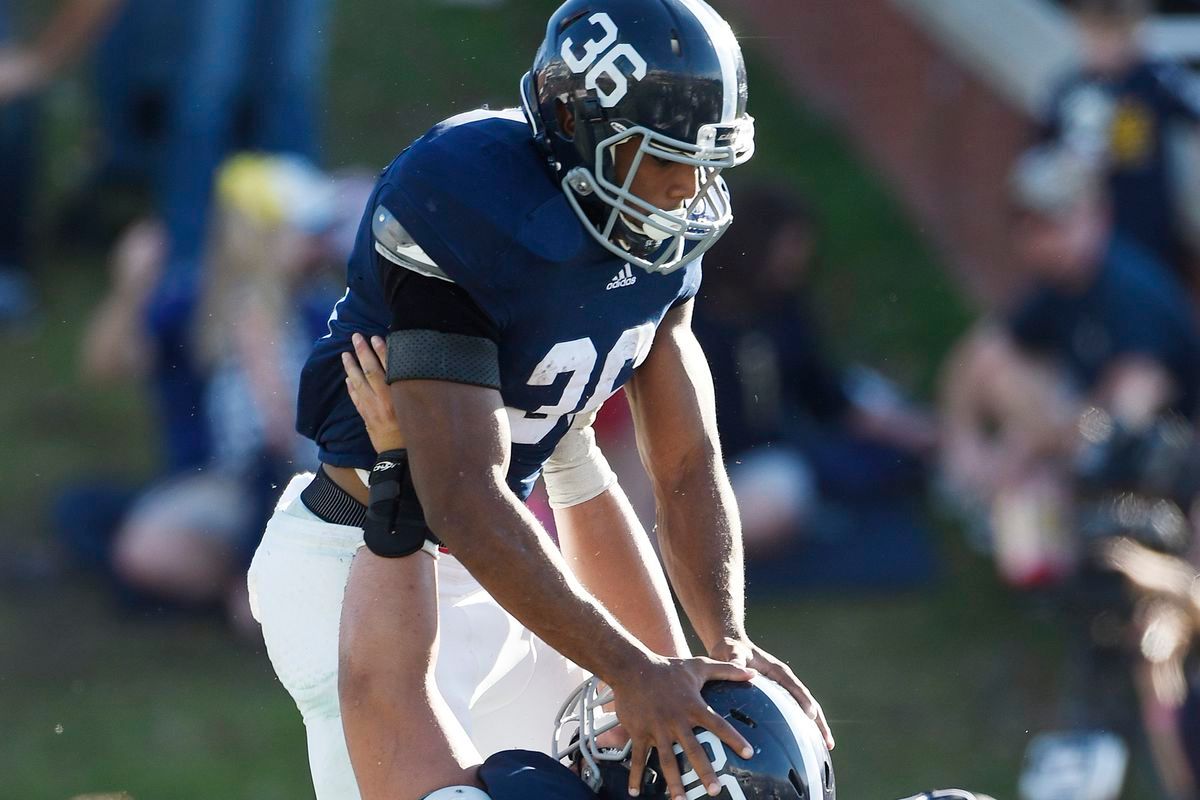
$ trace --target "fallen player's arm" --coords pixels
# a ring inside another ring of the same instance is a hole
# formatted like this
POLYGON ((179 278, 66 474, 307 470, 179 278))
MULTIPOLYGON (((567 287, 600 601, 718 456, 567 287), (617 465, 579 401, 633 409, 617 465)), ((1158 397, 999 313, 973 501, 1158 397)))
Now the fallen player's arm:
POLYGON ((818 704, 785 664, 754 645, 745 629, 744 568, 740 526, 735 499, 720 455, 712 377, 705 357, 691 329, 692 300, 668 312, 658 331, 651 351, 626 388, 636 425, 639 449, 653 484, 658 507, 657 530, 660 547, 671 583, 710 656, 753 667, 784 685, 820 726, 830 747, 834 743, 818 704))
POLYGON ((354 557, 346 587, 339 630, 338 695, 347 750, 362 800, 391 800, 398 797, 419 797, 446 786, 478 785, 474 769, 482 760, 440 693, 433 677, 438 625, 435 560, 422 552, 408 558, 380 559, 362 547, 354 557))

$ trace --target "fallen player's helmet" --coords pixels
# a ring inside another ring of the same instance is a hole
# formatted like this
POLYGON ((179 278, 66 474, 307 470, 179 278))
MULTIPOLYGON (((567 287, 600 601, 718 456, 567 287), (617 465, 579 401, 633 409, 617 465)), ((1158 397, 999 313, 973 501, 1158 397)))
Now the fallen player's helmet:
POLYGON ((988 796, 979 794, 960 789, 942 789, 925 792, 905 799, 906 800, 993 800, 988 796))
POLYGON ((744 63, 738 42, 728 24, 702 0, 568 0, 552 16, 532 69, 522 80, 522 104, 535 138, 555 171, 568 200, 590 234, 612 253, 649 271, 669 272, 702 255, 724 232, 733 219, 721 170, 746 162, 754 151, 754 123, 746 111, 748 93, 744 63), (629 191, 639 167, 646 157, 691 165, 699 171, 700 190, 683 209, 657 209, 629 191), (614 147, 627 142, 641 142, 628 176, 618 185, 614 169, 614 147), (560 124, 560 106, 575 120, 574 136, 568 136, 560 124))
MULTIPOLYGON (((752 758, 746 759, 726 747, 716 735, 700 730, 696 736, 711 760, 713 770, 724 789, 718 800, 835 800, 835 781, 830 757, 817 726, 781 686, 761 676, 749 682, 712 682, 704 686, 701 694, 714 711, 729 721, 755 750, 752 758)), ((631 743, 619 748, 602 747, 596 739, 619 724, 615 714, 604 711, 603 706, 612 702, 612 692, 594 677, 582 685, 566 702, 560 712, 552 745, 554 757, 578 769, 581 777, 603 800, 627 800, 631 743)), ((649 800, 666 800, 669 794, 655 753, 651 753, 639 797, 649 800)), ((676 744, 675 753, 689 798, 709 796, 699 777, 676 744)))

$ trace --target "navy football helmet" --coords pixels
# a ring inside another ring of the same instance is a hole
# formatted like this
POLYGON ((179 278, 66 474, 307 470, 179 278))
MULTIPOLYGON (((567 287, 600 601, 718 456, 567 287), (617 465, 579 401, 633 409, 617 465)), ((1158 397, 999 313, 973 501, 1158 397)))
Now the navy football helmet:
POLYGON ((721 170, 746 162, 754 151, 754 124, 746 109, 748 95, 744 63, 738 42, 728 24, 703 0, 569 0, 552 15, 532 70, 522 80, 522 104, 534 136, 554 170, 571 205, 593 237, 614 254, 649 271, 669 272, 700 256, 724 233, 733 218, 721 170), (641 162, 647 156, 693 166, 698 170, 700 191, 681 209, 656 208, 629 191, 641 162), (616 146, 636 142, 640 145, 627 176, 618 184, 612 163, 616 146), (569 137, 560 124, 560 106, 575 120, 573 135, 569 137))
MULTIPOLYGON (((830 757, 817 726, 781 686, 761 676, 749 682, 712 682, 704 686, 701 694, 715 712, 728 720, 754 748, 754 756, 747 760, 725 747, 719 738, 707 731, 698 731, 697 738, 710 757, 713 770, 724 789, 718 800, 835 800, 835 781, 830 757)), ((581 777, 603 800, 626 800, 632 742, 621 748, 604 748, 596 738, 620 724, 615 715, 604 711, 603 706, 612 702, 612 692, 594 677, 582 685, 561 708, 552 746, 552 756, 578 769, 581 777)), ((648 800, 669 800, 656 753, 650 756, 639 797, 648 800)), ((709 797, 704 786, 677 744, 675 750, 688 798, 709 797)))

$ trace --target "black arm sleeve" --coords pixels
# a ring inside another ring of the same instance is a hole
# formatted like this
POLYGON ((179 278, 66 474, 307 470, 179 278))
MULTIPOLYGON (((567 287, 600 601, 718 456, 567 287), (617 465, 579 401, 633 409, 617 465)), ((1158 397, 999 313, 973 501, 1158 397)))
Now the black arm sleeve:
POLYGON ((383 276, 392 314, 388 344, 387 379, 389 383, 405 380, 440 380, 499 389, 501 385, 499 366, 499 330, 495 323, 463 289, 445 280, 421 275, 401 267, 391 267, 383 276))
POLYGON ((461 287, 442 279, 424 276, 396 265, 383 264, 383 285, 392 313, 390 331, 425 330, 483 338, 499 343, 499 330, 495 323, 461 287))

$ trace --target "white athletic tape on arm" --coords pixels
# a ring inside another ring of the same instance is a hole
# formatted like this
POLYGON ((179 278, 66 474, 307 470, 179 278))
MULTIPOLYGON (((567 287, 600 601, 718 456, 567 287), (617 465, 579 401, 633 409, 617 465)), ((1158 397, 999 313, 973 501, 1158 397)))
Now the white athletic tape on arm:
POLYGON ((425 796, 424 800, 491 800, 490 796, 485 792, 475 787, 467 786, 454 786, 437 790, 425 796))
POLYGON ((561 509, 581 504, 598 496, 616 483, 617 478, 597 445, 592 424, 596 416, 594 412, 588 415, 577 416, 571 427, 559 442, 555 450, 544 466, 544 474, 549 502, 552 508, 561 509))

